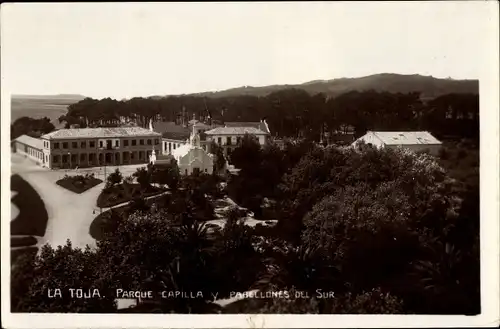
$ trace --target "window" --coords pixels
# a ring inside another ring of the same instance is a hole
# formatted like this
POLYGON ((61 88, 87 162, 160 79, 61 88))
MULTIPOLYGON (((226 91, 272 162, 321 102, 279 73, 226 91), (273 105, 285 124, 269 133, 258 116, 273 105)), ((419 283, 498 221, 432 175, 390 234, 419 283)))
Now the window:
POLYGON ((227 136, 229 137, 226 137, 226 145, 231 145, 231 137, 227 136))
POLYGON ((95 146, 95 142, 94 141, 90 141, 89 143, 89 147, 92 148, 96 147, 95 146))
POLYGON ((218 144, 221 145, 222 143, 222 138, 220 137, 218 137, 218 144))
POLYGON ((241 140, 241 138, 239 135, 237 138, 237 144, 240 144, 241 140))
POLYGON ((174 144, 173 147, 174 151, 176 148, 176 144, 174 144))
POLYGON ((68 161, 68 155, 64 154, 62 157, 62 163, 67 163, 68 161))
POLYGON ((99 147, 102 148, 103 146, 103 141, 99 141, 99 147))
POLYGON ((115 147, 119 147, 119 140, 115 140, 115 147))
POLYGON ((72 142, 72 148, 78 148, 78 143, 76 142, 72 142))
POLYGON ((59 144, 60 143, 56 142, 54 144, 54 149, 59 149, 59 144))
POLYGON ((81 147, 83 149, 87 148, 86 147, 86 143, 87 142, 83 141, 82 140, 80 148, 81 147))
POLYGON ((85 154, 83 153, 84 154, 80 154, 80 161, 84 161, 85 159, 85 154))
POLYGON ((136 146, 136 142, 138 142, 136 140, 132 140, 131 143, 132 146, 136 146))
POLYGON ((60 160, 59 155, 54 155, 53 158, 53 163, 59 163, 60 160))
POLYGON ((144 145, 144 141, 142 138, 139 142, 140 145, 144 145))
POLYGON ((24 151, 25 153, 29 153, 28 150, 28 149, 27 145, 24 145, 24 151))
POLYGON ((155 145, 159 145, 159 139, 155 139, 155 145))
POLYGON ((135 155, 134 151, 133 153, 132 151, 130 157, 132 159, 134 159, 135 155))
POLYGON ((126 148, 129 144, 129 141, 128 140, 124 140, 124 145, 126 148))
POLYGON ((63 142, 62 144, 62 148, 65 149, 69 148, 68 147, 68 142, 63 142))
POLYGON ((152 145, 152 140, 150 139, 147 140, 147 145, 152 145))
POLYGON ((139 152, 139 159, 142 159, 143 157, 143 152, 139 152))

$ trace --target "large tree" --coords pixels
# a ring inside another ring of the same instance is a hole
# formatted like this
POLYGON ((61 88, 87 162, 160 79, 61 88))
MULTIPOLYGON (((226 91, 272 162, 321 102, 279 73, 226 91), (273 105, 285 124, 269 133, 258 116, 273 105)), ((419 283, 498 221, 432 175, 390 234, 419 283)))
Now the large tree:
MULTIPOLYGON (((99 313, 114 312, 116 308, 114 294, 110 289, 112 282, 108 277, 111 268, 102 268, 101 258, 88 247, 84 250, 77 248, 73 248, 69 240, 65 246, 60 246, 55 249, 46 244, 32 263, 18 264, 19 271, 31 271, 29 280, 25 280, 25 276, 12 276, 13 285, 18 287, 24 285, 28 287, 22 296, 17 296, 17 304, 13 306, 13 311, 30 312, 53 312, 57 313, 74 312, 84 312, 99 313), (84 294, 88 297, 78 295, 80 293, 84 294), (23 280, 22 284, 18 280, 23 280)), ((15 296, 19 291, 12 291, 15 296)))
POLYGON ((22 135, 28 135, 32 137, 39 137, 42 135, 52 132, 56 127, 51 123, 49 118, 45 117, 40 119, 35 119, 28 117, 21 117, 14 121, 11 125, 11 139, 14 139, 22 135))

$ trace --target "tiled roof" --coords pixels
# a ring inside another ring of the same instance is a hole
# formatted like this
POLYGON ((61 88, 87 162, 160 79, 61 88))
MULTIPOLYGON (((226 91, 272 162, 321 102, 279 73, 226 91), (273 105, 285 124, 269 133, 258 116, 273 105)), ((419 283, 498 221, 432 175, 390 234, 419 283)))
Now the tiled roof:
POLYGON ((147 136, 156 137, 162 135, 156 132, 152 132, 147 129, 139 127, 116 127, 106 128, 103 127, 99 128, 90 128, 68 129, 61 129, 42 136, 41 138, 48 139, 57 139, 80 138, 103 138, 124 137, 147 136))
POLYGON ((173 132, 165 131, 167 132, 163 132, 162 135, 163 138, 176 140, 183 141, 187 140, 190 136, 190 134, 186 132, 173 132))
POLYGON ((40 150, 43 148, 43 142, 42 140, 38 138, 34 138, 30 136, 26 135, 22 135, 18 137, 14 140, 16 141, 40 150))
POLYGON ((181 133, 185 133, 189 134, 191 130, 189 127, 184 127, 183 125, 179 125, 174 122, 169 121, 163 122, 165 121, 156 121, 158 122, 153 122, 153 130, 156 132, 161 133, 168 132, 181 133))
POLYGON ((252 127, 220 127, 204 132, 208 135, 243 135, 247 134, 254 135, 267 135, 268 133, 256 128, 252 127))
POLYGON ((442 143, 438 140, 427 131, 414 131, 398 132, 376 131, 371 132, 378 138, 386 145, 405 145, 428 144, 440 144, 442 143))
POLYGON ((228 127, 253 127, 259 129, 260 129, 260 126, 261 122, 225 122, 224 125, 228 127))
POLYGON ((261 130, 264 132, 270 133, 268 126, 266 122, 226 122, 223 124, 227 127, 253 127, 261 130))

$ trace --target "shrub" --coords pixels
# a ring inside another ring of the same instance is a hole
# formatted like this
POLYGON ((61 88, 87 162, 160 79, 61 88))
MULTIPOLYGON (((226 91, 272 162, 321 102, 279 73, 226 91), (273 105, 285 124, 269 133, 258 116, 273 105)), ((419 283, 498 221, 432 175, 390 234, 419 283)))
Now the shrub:
POLYGON ((442 160, 447 160, 449 157, 449 152, 446 148, 442 147, 439 151, 439 158, 442 160))
POLYGON ((114 172, 108 175, 107 181, 107 185, 109 186, 113 186, 121 183, 123 178, 122 174, 121 173, 118 168, 114 171, 114 172))

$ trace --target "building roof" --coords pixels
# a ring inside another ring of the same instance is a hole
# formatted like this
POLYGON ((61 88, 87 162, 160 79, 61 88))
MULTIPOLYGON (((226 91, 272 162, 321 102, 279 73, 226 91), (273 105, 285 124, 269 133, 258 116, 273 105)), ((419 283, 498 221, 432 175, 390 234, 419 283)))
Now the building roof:
POLYGON ((195 122, 197 123, 193 124, 194 127, 199 128, 204 128, 209 129, 207 128, 211 128, 213 127, 202 122, 195 122))
POLYGON ((181 157, 182 157, 189 153, 189 152, 193 147, 194 146, 189 143, 182 145, 179 147, 178 147, 171 152, 172 156, 177 160, 181 157))
POLYGON ((223 124, 227 127, 253 127, 261 130, 264 132, 270 133, 267 123, 264 121, 260 121, 262 122, 226 122, 223 124))
POLYGON ((170 139, 180 141, 185 141, 190 138, 190 134, 185 132, 171 132, 167 131, 162 133, 162 137, 168 139, 170 139))
POLYGON ((218 127, 216 128, 215 128, 205 132, 208 135, 243 135, 247 134, 256 135, 267 135, 268 133, 257 128, 251 127, 218 127))
POLYGON ((34 138, 30 136, 26 135, 22 135, 18 137, 14 140, 21 143, 32 147, 38 149, 43 149, 43 142, 42 140, 38 138, 34 138))
POLYGON ((162 135, 144 128, 138 127, 112 127, 106 128, 102 127, 100 128, 90 128, 68 129, 63 129, 57 130, 48 134, 41 136, 41 138, 46 139, 90 138, 102 138, 125 137, 134 137, 145 136, 158 137, 162 135))
POLYGON ((422 144, 431 145, 440 144, 442 143, 438 140, 427 131, 406 131, 400 132, 378 131, 372 131, 367 133, 372 133, 386 145, 413 145, 422 144))
POLYGON ((153 129, 155 132, 162 133, 166 132, 179 133, 185 133, 189 134, 191 131, 191 129, 182 125, 176 124, 175 122, 169 121, 155 121, 157 122, 153 122, 153 129))

